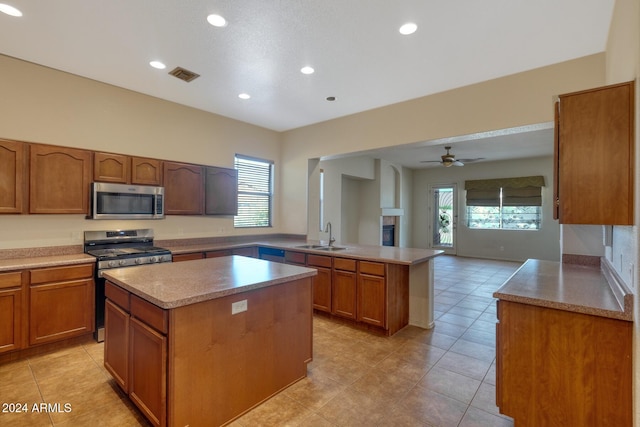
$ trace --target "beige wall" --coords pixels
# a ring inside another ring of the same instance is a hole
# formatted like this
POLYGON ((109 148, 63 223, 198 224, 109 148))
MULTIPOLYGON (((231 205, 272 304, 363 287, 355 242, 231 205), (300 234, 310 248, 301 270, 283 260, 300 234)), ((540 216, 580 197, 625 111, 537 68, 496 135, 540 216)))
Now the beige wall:
MULTIPOLYGON (((553 121, 553 97, 559 94, 604 85, 604 53, 525 72, 345 117, 289 131, 283 134, 282 165, 283 201, 289 212, 305 212, 307 207, 306 183, 300 177, 306 176, 308 158, 316 158, 435 139, 553 121)), ((306 215, 288 219, 288 230, 297 233, 306 233, 306 215)))
MULTIPOLYGON (((280 164, 280 134, 272 131, 216 115, 4 56, 0 56, 0 118, 0 138, 43 143, 221 166, 232 167, 235 152, 274 160, 280 164)), ((182 217, 172 216, 162 221, 90 221, 79 215, 2 215, 0 219, 0 248, 65 245, 82 243, 81 231, 92 229, 152 227, 159 239, 199 236, 213 236, 243 233, 233 229, 233 218, 182 217)), ((280 197, 276 195, 274 229, 249 230, 252 232, 278 232, 283 228, 279 215, 280 197)), ((278 187, 281 180, 277 174, 275 182, 278 187)))

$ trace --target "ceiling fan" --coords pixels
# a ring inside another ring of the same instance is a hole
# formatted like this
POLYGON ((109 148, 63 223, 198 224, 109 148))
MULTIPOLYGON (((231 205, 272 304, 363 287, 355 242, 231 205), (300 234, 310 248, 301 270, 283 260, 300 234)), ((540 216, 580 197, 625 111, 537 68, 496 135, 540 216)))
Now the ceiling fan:
POLYGON ((445 146, 446 154, 442 155, 440 161, 436 160, 421 161, 421 163, 441 163, 444 167, 457 166, 464 166, 464 163, 468 163, 485 159, 483 158, 478 158, 462 159, 456 160, 455 155, 450 153, 451 146, 445 146))

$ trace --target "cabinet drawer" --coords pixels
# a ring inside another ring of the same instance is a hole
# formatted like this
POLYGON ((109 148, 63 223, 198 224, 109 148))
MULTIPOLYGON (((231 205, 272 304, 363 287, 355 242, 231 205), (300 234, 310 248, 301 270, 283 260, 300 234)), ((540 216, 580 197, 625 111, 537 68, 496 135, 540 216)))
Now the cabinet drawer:
POLYGON ((285 253, 285 262, 289 263, 305 265, 306 261, 306 256, 304 253, 287 251, 285 253))
POLYGON ((360 273, 364 274, 368 274, 380 276, 385 276, 385 264, 383 263, 372 262, 364 261, 360 261, 360 273))
POLYGON ((232 254, 231 250, 216 250, 214 251, 209 251, 205 253, 205 258, 211 258, 228 256, 232 255, 232 254))
POLYGON ((13 272, 9 273, 0 273, 0 289, 7 288, 16 287, 20 287, 22 282, 22 272, 13 272))
POLYGON ((116 285, 115 285, 110 282, 106 281, 105 284, 105 296, 114 303, 129 313, 130 307, 130 293, 116 285))
POLYGON ((351 271, 355 272, 356 270, 356 261, 351 259, 337 258, 335 258, 333 264, 334 262, 334 268, 337 270, 351 271))
POLYGON ((39 283, 56 282, 61 282, 66 280, 83 279, 93 278, 93 270, 94 264, 85 264, 83 265, 75 265, 67 267, 61 267, 45 268, 37 270, 31 270, 31 284, 35 285, 39 283))
POLYGON ((173 254, 172 257, 172 261, 174 262, 178 262, 192 260, 202 259, 204 254, 201 252, 196 252, 198 253, 177 254, 173 254))
POLYGON ((142 299, 135 295, 131 295, 130 304, 131 302, 131 311, 130 309, 131 316, 135 317, 164 334, 168 333, 168 312, 142 299))
POLYGON ((331 260, 332 258, 328 256, 322 256, 309 254, 308 256, 307 254, 307 264, 310 266, 331 268, 332 264, 331 260))

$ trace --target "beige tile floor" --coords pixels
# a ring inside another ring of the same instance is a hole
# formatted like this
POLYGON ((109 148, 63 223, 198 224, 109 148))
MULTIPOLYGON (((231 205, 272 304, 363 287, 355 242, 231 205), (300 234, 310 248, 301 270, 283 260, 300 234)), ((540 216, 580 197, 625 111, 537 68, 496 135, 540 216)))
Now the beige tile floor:
MULTIPOLYGON (((499 415, 495 402, 495 303, 491 294, 519 267, 517 263, 442 256, 436 259, 436 327, 431 331, 409 326, 390 338, 379 337, 320 316, 314 318, 314 360, 309 366, 307 378, 295 384, 232 423, 232 427, 275 426, 484 426, 490 427, 513 426, 512 420, 499 415)), ((103 367, 103 345, 91 342, 51 353, 32 357, 0 366, 0 426, 148 426, 143 417, 120 391, 103 367), (34 411, 34 403, 60 404, 59 410, 47 413, 34 411), (15 411, 12 403, 27 404, 27 413, 8 413, 1 410, 15 411)))

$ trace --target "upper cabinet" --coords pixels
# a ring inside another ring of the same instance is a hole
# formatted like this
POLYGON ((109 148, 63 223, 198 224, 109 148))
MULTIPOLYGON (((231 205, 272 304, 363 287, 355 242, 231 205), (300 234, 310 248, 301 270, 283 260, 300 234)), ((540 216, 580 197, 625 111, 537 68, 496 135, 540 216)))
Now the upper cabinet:
POLYGON ((118 183, 130 183, 130 160, 129 156, 109 153, 104 153, 98 152, 94 154, 94 164, 93 177, 94 181, 118 183))
POLYGON ((556 106, 555 123, 554 194, 556 202, 554 218, 565 224, 633 225, 634 137, 634 81, 560 96, 556 106))
POLYGON ((232 169, 217 167, 205 167, 205 215, 237 215, 238 185, 238 173, 236 169, 232 169))
POLYGON ((93 178, 95 181, 128 184, 162 186, 162 161, 160 160, 136 157, 110 153, 102 153, 98 152, 94 154, 93 178))
POLYGON ((131 157, 131 184, 145 185, 162 186, 162 160, 136 157, 131 157))
POLYGON ((26 210, 27 193, 26 189, 27 181, 26 171, 27 151, 27 145, 21 142, 4 140, 0 140, 0 213, 24 213, 26 210))
POLYGON ((165 206, 165 214, 186 215, 196 215, 203 214, 204 210, 203 203, 203 167, 197 165, 182 163, 170 162, 164 161, 164 168, 165 206))
POLYGON ((29 213, 67 213, 86 214, 88 210, 92 165, 92 151, 55 146, 32 144, 30 148, 29 175, 29 213))

